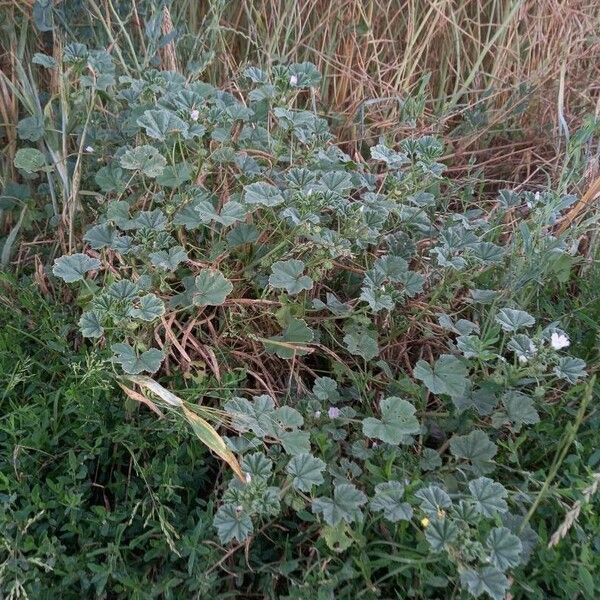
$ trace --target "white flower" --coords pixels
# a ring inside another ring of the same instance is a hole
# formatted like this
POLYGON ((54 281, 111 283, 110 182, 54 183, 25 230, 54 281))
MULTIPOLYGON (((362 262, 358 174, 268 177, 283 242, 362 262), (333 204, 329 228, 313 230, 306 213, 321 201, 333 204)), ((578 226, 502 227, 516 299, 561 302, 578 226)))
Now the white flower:
POLYGON ((334 419, 339 417, 340 415, 340 410, 336 407, 333 406, 329 408, 328 413, 329 418, 334 419))
POLYGON ((321 411, 319 410, 317 410, 316 412, 315 410, 314 417, 318 419, 321 415, 321 411))
POLYGON ((246 483, 250 483, 252 480, 252 478, 250 473, 246 473, 245 475, 245 479, 246 483))
POLYGON ((551 335, 550 343, 553 349, 560 350, 569 346, 570 344, 569 338, 566 335, 555 332, 551 335))
POLYGON ((190 118, 194 121, 198 121, 200 115, 199 110, 195 109, 190 112, 190 118))
POLYGON ((89 145, 84 148, 85 152, 92 153, 94 152, 94 148, 91 146, 89 145))
POLYGON ((290 78, 290 85, 295 86, 296 86, 298 82, 298 78, 296 75, 292 75, 290 78))
POLYGON ((519 355, 518 358, 518 359, 521 364, 524 364, 528 362, 528 358, 527 357, 523 355, 519 355))

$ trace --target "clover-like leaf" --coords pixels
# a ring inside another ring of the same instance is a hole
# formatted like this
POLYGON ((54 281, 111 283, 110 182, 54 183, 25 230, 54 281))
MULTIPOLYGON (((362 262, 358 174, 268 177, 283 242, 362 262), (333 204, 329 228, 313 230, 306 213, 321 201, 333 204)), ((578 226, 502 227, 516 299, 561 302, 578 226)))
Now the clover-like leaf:
POLYGON ((127 149, 120 158, 120 165, 127 170, 133 170, 140 171, 147 176, 152 178, 156 177, 162 173, 166 164, 166 160, 155 147, 148 145, 143 145, 133 148, 127 149))
POLYGON ((414 376, 425 384, 429 391, 435 394, 446 394, 452 397, 460 396, 465 392, 468 382, 466 377, 467 369, 459 359, 452 355, 445 354, 440 356, 432 368, 428 363, 422 360, 418 361, 414 369, 414 376))
POLYGON ((151 263, 156 267, 171 272, 177 268, 179 264, 187 260, 188 260, 188 254, 182 246, 175 246, 168 249, 150 253, 149 256, 151 263))
POLYGON ((273 207, 283 203, 284 199, 278 188, 270 184, 261 182, 257 182, 245 186, 244 191, 244 200, 247 204, 256 205, 260 205, 268 207, 273 207))
POLYGON ((521 540, 506 527, 497 527, 492 529, 486 541, 487 548, 489 549, 491 561, 497 568, 503 571, 516 566, 520 563, 521 554, 523 549, 521 540))
POLYGON ((309 454, 311 450, 310 441, 310 436, 309 432, 296 429, 289 431, 279 431, 277 436, 282 446, 286 453, 295 456, 303 454, 309 454))
POLYGON ((530 327, 535 324, 535 318, 525 311, 515 309, 505 308, 500 310, 495 319, 497 323, 499 323, 503 330, 507 332, 515 332, 520 329, 530 327))
POLYGON ((46 164, 46 160, 44 154, 36 148, 22 148, 16 151, 14 159, 14 166, 17 168, 30 174, 38 171, 44 168, 46 164))
POLYGON ((83 336, 89 338, 98 338, 102 336, 104 332, 100 315, 95 311, 87 311, 82 313, 79 323, 80 330, 83 336))
POLYGON ((293 87, 300 88, 315 87, 321 82, 321 75, 315 65, 310 62, 303 62, 301 63, 297 63, 291 64, 288 68, 288 74, 290 77, 290 85, 293 87))
POLYGON ((433 518, 425 530, 425 536, 431 547, 434 552, 440 552, 457 539, 458 535, 458 526, 452 521, 445 518, 433 518))
POLYGON ((508 510, 508 506, 505 500, 507 496, 507 492, 503 485, 486 477, 481 477, 469 482, 468 486, 475 503, 475 508, 477 512, 487 517, 492 517, 498 513, 503 513, 508 510))
POLYGON ((275 288, 285 289, 291 295, 295 295, 304 290, 310 290, 313 286, 313 282, 311 278, 303 274, 305 266, 302 260, 294 260, 280 261, 276 262, 271 266, 272 272, 269 278, 269 285, 275 288))
POLYGON ((193 296, 193 304, 197 306, 215 306, 222 305, 227 297, 233 289, 232 283, 218 270, 207 269, 203 269, 195 279, 195 284, 193 296))
POLYGON ((240 507, 229 504, 225 504, 219 508, 213 520, 213 524, 217 530, 220 541, 225 544, 233 540, 240 542, 244 541, 253 533, 253 524, 249 515, 240 507))
POLYGON ((326 465, 321 459, 315 457, 307 453, 305 454, 298 454, 291 459, 286 468, 286 472, 293 477, 292 483, 295 488, 305 492, 311 492, 313 485, 319 485, 324 482, 322 473, 326 465))
POLYGON ((418 490, 414 495, 421 500, 420 508, 429 516, 437 519, 445 514, 445 509, 449 508, 452 504, 452 501, 449 495, 442 489, 438 486, 434 485, 429 485, 431 486, 418 490))
POLYGON ((312 509, 314 513, 321 513, 325 522, 331 526, 335 526, 342 522, 351 523, 361 518, 362 514, 360 507, 367 502, 367 496, 352 484, 337 484, 334 489, 333 498, 322 497, 315 499, 312 503, 312 509))
POLYGON ((41 53, 35 53, 32 58, 32 63, 42 66, 49 69, 53 69, 57 68, 58 64, 56 60, 51 56, 41 53))
POLYGON ((389 397, 382 400, 380 404, 381 419, 369 417, 363 420, 362 425, 363 433, 368 437, 377 439, 390 444, 400 444, 405 440, 405 436, 413 434, 419 433, 420 429, 419 423, 415 415, 416 409, 411 403, 398 397, 389 397))
POLYGON ((554 369, 554 373, 561 379, 568 381, 569 383, 574 384, 580 379, 586 376, 586 363, 582 359, 570 357, 561 357, 554 369))
POLYGON ((275 412, 273 399, 267 395, 255 396, 252 402, 242 397, 234 397, 225 404, 224 408, 226 412, 232 416, 232 426, 237 430, 241 432, 251 431, 260 438, 269 435, 276 438, 278 431, 277 424, 275 418, 275 412))
POLYGON ((54 275, 60 278, 67 283, 71 283, 82 280, 89 271, 97 270, 101 265, 100 260, 90 257, 85 254, 77 253, 78 254, 65 255, 56 259, 52 270, 54 275))
POLYGON ((403 520, 411 520, 413 512, 411 506, 407 503, 401 501, 404 493, 404 485, 398 481, 389 481, 375 485, 375 493, 369 504, 372 511, 381 511, 386 519, 393 523, 403 520))
POLYGON ((140 354, 128 344, 122 343, 112 344, 111 349, 115 354, 113 358, 114 362, 120 364, 124 371, 129 374, 136 375, 142 372, 148 372, 152 374, 158 370, 164 357, 163 353, 156 348, 152 348, 140 354))
POLYGON ((503 572, 492 566, 485 566, 481 570, 471 569, 466 569, 460 572, 460 576, 461 586, 477 599, 481 594, 486 593, 494 600, 504 600, 505 594, 509 587, 509 581, 503 572))
POLYGON ((130 309, 129 313, 131 317, 145 321, 150 322, 162 316, 165 312, 165 306, 163 301, 159 297, 151 293, 140 297, 136 302, 136 306, 130 309))

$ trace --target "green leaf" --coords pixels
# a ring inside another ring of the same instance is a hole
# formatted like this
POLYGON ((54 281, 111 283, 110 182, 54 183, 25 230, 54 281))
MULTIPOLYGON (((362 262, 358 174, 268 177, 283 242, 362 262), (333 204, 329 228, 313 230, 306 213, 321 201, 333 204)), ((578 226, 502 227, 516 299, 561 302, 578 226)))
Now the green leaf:
POLYGON ((433 518, 438 519, 445 514, 445 509, 449 508, 452 504, 452 500, 448 494, 438 486, 434 485, 430 485, 429 487, 418 490, 415 494, 416 497, 421 500, 420 508, 428 515, 433 518))
POLYGON ((351 523, 362 518, 362 514, 360 507, 367 502, 367 496, 352 484, 337 484, 334 490, 333 499, 322 497, 315 499, 312 503, 312 509, 314 513, 321 513, 325 522, 331 526, 335 526, 342 522, 351 523))
POLYGON ((106 223, 95 226, 89 229, 83 237, 84 241, 88 242, 88 243, 92 249, 112 248, 115 242, 115 238, 117 237, 117 233, 114 227, 109 224, 106 223))
POLYGON ((190 166, 184 163, 177 163, 179 164, 165 166, 161 174, 157 176, 156 181, 158 184, 167 188, 173 188, 180 187, 191 179, 192 172, 190 166))
POLYGON ((241 467, 244 473, 246 473, 250 475, 252 479, 259 478, 266 480, 270 477, 274 463, 261 452, 257 452, 245 456, 242 462, 241 467))
POLYGON ((311 492, 313 486, 318 485, 324 482, 322 473, 326 466, 323 461, 307 453, 294 456, 287 465, 286 472, 293 477, 292 483, 295 488, 305 492, 311 492))
POLYGON ((534 406, 534 402, 532 398, 522 393, 515 390, 509 390, 503 395, 502 400, 508 417, 512 423, 515 431, 519 431, 523 424, 535 424, 539 422, 540 418, 538 413, 534 406))
POLYGON ((345 551, 352 545, 353 541, 352 537, 348 534, 349 530, 348 524, 342 521, 333 527, 328 525, 324 526, 321 531, 321 535, 329 548, 335 552, 340 553, 345 551))
POLYGON ((388 167, 395 169, 408 162, 407 154, 400 153, 393 150, 382 144, 378 144, 370 148, 371 158, 385 162, 388 167))
POLYGON ((378 356, 379 350, 375 333, 365 329, 358 329, 350 331, 344 336, 343 340, 346 347, 351 354, 359 356, 368 361, 378 356))
POLYGON ((425 536, 431 547, 434 552, 440 552, 457 539, 458 535, 458 528, 455 523, 445 518, 433 518, 425 530, 425 536))
POLYGON ((36 115, 34 116, 27 117, 19 121, 17 127, 17 132, 20 139, 35 142, 43 138, 45 132, 44 129, 44 122, 42 117, 36 115))
POLYGON ((315 65, 310 62, 303 62, 301 63, 294 63, 288 67, 288 74, 290 78, 290 84, 292 87, 301 88, 315 87, 321 82, 321 75, 315 65))
POLYGON ((48 55, 41 53, 35 53, 32 58, 32 63, 42 66, 49 69, 54 69, 58 67, 58 64, 54 58, 48 55))
POLYGON ((225 411, 232 416, 232 426, 237 430, 241 432, 251 431, 256 435, 261 438, 267 435, 276 437, 278 433, 275 418, 274 402, 270 396, 265 395, 253 397, 253 403, 242 397, 235 397, 228 401, 224 406, 225 411))
POLYGON ((111 349, 115 354, 113 358, 114 362, 120 364, 124 371, 129 374, 136 375, 142 372, 148 372, 152 374, 158 370, 164 357, 163 353, 157 349, 152 348, 144 352, 140 355, 128 344, 122 343, 112 344, 111 349))
POLYGON ((195 279, 195 288, 193 296, 193 304, 196 306, 213 306, 222 305, 227 297, 233 289, 232 283, 218 270, 207 269, 203 269, 195 279))
POLYGON ((407 261, 402 257, 390 255, 386 255, 377 259, 374 264, 374 270, 382 274, 386 278, 395 283, 403 282, 409 270, 407 261))
POLYGON ((140 171, 149 177, 153 178, 159 176, 163 171, 167 163, 166 159, 163 157, 155 147, 148 145, 144 145, 126 150, 120 159, 120 165, 127 170, 135 170, 140 171))
POLYGON ((586 370, 585 372, 586 363, 582 359, 569 357, 561 357, 554 369, 554 373, 561 379, 565 380, 574 385, 580 378, 586 377, 586 370))
POLYGON ((390 444, 399 444, 405 441, 405 436, 418 433, 420 432, 420 425, 415 415, 416 409, 411 403, 398 397, 389 397, 380 402, 381 419, 369 417, 363 420, 362 425, 363 433, 368 437, 377 439, 390 444))
POLYGON ((307 354, 310 350, 305 344, 312 342, 315 333, 309 328, 304 320, 292 318, 286 328, 281 335, 269 337, 268 340, 262 340, 268 352, 274 352, 278 356, 285 359, 290 359, 307 354))
POLYGON ((185 134, 188 129, 188 125, 174 113, 165 109, 157 110, 146 110, 141 117, 137 118, 137 124, 144 129, 148 136, 163 142, 169 134, 176 133, 185 134))
POLYGON ((188 254, 182 246, 174 246, 165 251, 164 250, 150 253, 149 256, 152 264, 156 267, 163 270, 171 272, 175 270, 179 264, 188 260, 188 254))
POLYGON ((244 202, 253 205, 260 205, 268 207, 273 207, 283 203, 284 199, 279 190, 274 186, 267 183, 258 182, 245 186, 244 191, 244 202))
POLYGON ((470 594, 476 598, 483 593, 487 593, 493 600, 504 600, 505 594, 509 587, 509 582, 506 576, 496 568, 491 566, 487 566, 480 570, 466 569, 460 573, 461 586, 469 591, 470 594))
POLYGON ((466 376, 467 370, 463 363, 457 358, 451 355, 443 354, 436 362, 433 368, 423 360, 419 360, 416 365, 413 373, 415 377, 424 383, 431 393, 436 394, 446 394, 452 397, 460 396, 464 393, 468 383, 466 376))
POLYGON ((278 261, 271 266, 272 273, 269 278, 269 285, 275 288, 283 288, 291 295, 295 295, 304 290, 310 290, 313 286, 313 282, 310 277, 303 275, 305 266, 302 260, 289 260, 285 261, 278 261))
POLYGON ((245 541, 253 532, 253 524, 251 518, 240 508, 230 504, 225 504, 219 508, 213 520, 213 524, 217 530, 220 541, 224 544, 228 543, 233 540, 240 542, 245 541))
POLYGON ((124 177, 124 172, 122 168, 114 164, 110 164, 102 167, 97 171, 94 180, 101 190, 106 193, 115 192, 119 194, 123 193, 126 189, 126 181, 124 177))
POLYGON ((38 171, 44 168, 46 164, 46 162, 44 154, 35 148, 21 148, 16 153, 14 159, 14 166, 30 174, 38 171))
POLYGON ((72 283, 78 281, 83 280, 87 272, 99 269, 101 265, 100 260, 93 258, 81 253, 65 255, 55 260, 52 271, 54 275, 60 278, 67 283, 72 283))
POLYGON ((102 336, 104 332, 100 315, 94 311, 87 311, 82 313, 81 317, 78 324, 81 332, 84 337, 91 338, 98 338, 102 336))
POLYGON ((486 477, 481 477, 469 482, 468 486, 472 496, 475 501, 475 508, 477 512, 487 517, 493 517, 495 514, 507 512, 508 508, 505 498, 507 497, 507 492, 503 485, 486 477))
POLYGON ((502 571, 504 571, 519 564, 523 548, 520 539, 515 535, 506 527, 497 527, 492 529, 487 539, 486 544, 490 552, 490 557, 492 564, 502 571))
POLYGON ((286 453, 294 456, 304 454, 310 453, 311 449, 310 442, 310 434, 307 432, 295 429, 291 431, 278 431, 278 438, 286 453))
POLYGON ((113 283, 107 288, 106 293, 110 296, 118 300, 127 302, 132 301, 138 296, 139 288, 137 284, 127 279, 123 279, 113 283))
POLYGON ((370 501, 369 506, 372 511, 381 511, 387 520, 394 523, 403 520, 411 520, 413 513, 411 506, 407 503, 401 501, 404 493, 404 485, 397 481, 390 481, 376 485, 374 497, 370 501))
POLYGON ((499 323, 504 331, 509 332, 515 332, 520 329, 530 327, 535 324, 535 318, 525 311, 507 308, 505 308, 500 310, 495 319, 497 323, 499 323))
POLYGON ((340 395, 337 389, 337 382, 333 379, 329 377, 316 377, 312 389, 314 395, 319 399, 324 401, 328 400, 333 403, 340 399, 340 395))
POLYGON ((163 301, 154 294, 150 293, 139 298, 136 306, 128 311, 131 317, 145 321, 150 322, 162 316, 165 312, 165 306, 163 301))
POLYGON ((497 451, 497 446, 491 441, 486 433, 480 430, 473 430, 468 435, 453 437, 450 442, 450 448, 451 452, 455 457, 472 461, 474 463, 480 463, 490 461, 495 455, 497 451))
POLYGON ((242 223, 229 231, 226 238, 230 248, 232 248, 247 244, 252 244, 258 240, 259 235, 259 231, 254 225, 246 223, 242 223))

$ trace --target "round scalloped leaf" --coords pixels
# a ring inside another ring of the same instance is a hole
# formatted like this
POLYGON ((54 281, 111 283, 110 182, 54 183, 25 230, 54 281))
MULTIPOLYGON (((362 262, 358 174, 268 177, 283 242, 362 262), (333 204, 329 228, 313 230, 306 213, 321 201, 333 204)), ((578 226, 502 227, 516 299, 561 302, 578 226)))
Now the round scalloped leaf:
POLYGON ((399 444, 405 441, 405 436, 413 434, 419 433, 420 429, 419 423, 415 415, 416 409, 411 403, 398 397, 390 397, 382 400, 380 404, 381 419, 369 417, 363 420, 362 425, 363 433, 368 437, 378 439, 386 443, 393 444, 399 444))
POLYGON ((403 520, 411 520, 413 513, 411 506, 407 503, 401 501, 404 493, 404 485, 398 481, 389 481, 375 485, 375 494, 369 504, 372 511, 381 511, 386 519, 393 523, 403 520))
POLYGON ((162 316, 165 312, 165 306, 163 301, 154 294, 150 293, 139 298, 136 303, 137 305, 129 311, 130 316, 137 319, 150 322, 162 316))
POLYGON ((19 169, 27 173, 31 174, 43 169, 46 164, 46 160, 44 154, 36 148, 21 148, 16 153, 14 159, 14 166, 19 169))
POLYGON ((100 315, 95 311, 87 311, 82 313, 81 317, 78 324, 82 335, 88 338, 100 338, 104 332, 100 315))
POLYGON ((312 509, 314 513, 321 513, 325 522, 331 526, 335 526, 342 522, 351 523, 361 518, 362 514, 360 507, 367 502, 367 496, 352 484, 339 484, 335 486, 333 498, 322 497, 315 499, 312 503, 312 509))
POLYGON ((100 260, 81 253, 69 255, 65 255, 56 259, 52 269, 54 275, 60 278, 67 283, 71 283, 82 280, 89 271, 97 270, 101 265, 100 260))
POLYGON ((492 563, 499 569, 503 571, 516 566, 520 563, 521 555, 523 549, 521 540, 506 527, 497 527, 491 530, 486 542, 487 547, 490 552, 490 558, 492 563))
POLYGON ((418 361, 414 369, 414 377, 420 380, 424 383, 431 393, 436 394, 446 394, 452 397, 461 396, 465 391, 468 381, 466 377, 467 373, 467 369, 459 359, 451 355, 445 354, 440 356, 432 368, 428 363, 422 360, 418 361))
POLYGON ((225 544, 235 539, 239 542, 246 540, 253 533, 253 524, 251 519, 244 511, 233 505, 227 504, 220 507, 214 517, 213 524, 217 530, 220 541, 225 544))
POLYGON ((269 278, 269 285, 275 288, 284 289, 291 295, 295 295, 304 290, 310 290, 313 286, 313 282, 311 278, 302 274, 305 266, 302 260, 294 260, 278 261, 271 266, 272 272, 269 278))
POLYGON ((309 493, 314 485, 319 485, 324 482, 322 473, 326 466, 323 461, 307 453, 303 453, 295 456, 291 459, 286 468, 286 472, 293 476, 292 484, 295 488, 309 493))
POLYGON ((516 309, 504 308, 500 310, 495 318, 496 322, 499 323, 503 330, 507 332, 515 332, 520 329, 534 326, 535 322, 535 318, 525 311, 516 309))
POLYGON ((475 503, 475 508, 477 512, 487 517, 492 517, 498 513, 503 513, 508 510, 508 506, 505 500, 507 496, 507 492, 503 485, 486 477, 481 477, 469 482, 468 486, 475 503))
POLYGON ((244 191, 244 203, 255 205, 260 205, 268 207, 273 207, 283 203, 284 199, 278 188, 270 184, 262 182, 257 182, 245 186, 244 191))
POLYGON ((113 358, 114 362, 121 365, 124 371, 129 374, 136 375, 142 372, 148 372, 152 374, 158 370, 164 357, 163 353, 157 349, 152 348, 144 352, 139 355, 129 344, 122 343, 112 344, 111 349, 115 355, 113 358))
POLYGON ((155 147, 148 145, 144 145, 133 148, 127 149, 120 158, 120 165, 127 170, 135 170, 140 171, 147 176, 152 178, 156 177, 162 173, 167 163, 166 159, 163 157, 155 147))
POLYGON ((193 304, 196 306, 215 306, 222 305, 227 297, 233 289, 232 283, 218 270, 207 269, 203 269, 195 279, 193 298, 193 304))

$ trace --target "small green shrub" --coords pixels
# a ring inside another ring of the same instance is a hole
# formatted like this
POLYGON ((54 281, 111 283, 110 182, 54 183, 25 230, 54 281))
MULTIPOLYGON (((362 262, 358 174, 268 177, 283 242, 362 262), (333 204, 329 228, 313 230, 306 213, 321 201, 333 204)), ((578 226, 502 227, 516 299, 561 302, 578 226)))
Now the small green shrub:
MULTIPOLYGON (((315 112, 312 88, 321 77, 310 63, 276 66, 270 75, 254 67, 244 70, 233 94, 175 73, 147 70, 140 79, 117 73, 109 54, 71 43, 63 56, 78 152, 73 167, 79 169, 80 205, 71 209, 71 229, 84 228, 82 250, 56 258, 51 273, 68 284, 81 311, 78 330, 107 357, 101 366, 127 387, 138 383, 151 400, 169 409, 169 396, 148 393, 156 383, 147 376, 168 375, 193 427, 195 414, 228 427, 227 450, 238 456, 242 478, 223 473, 209 493, 215 505, 213 524, 219 539, 233 554, 252 540, 265 571, 263 593, 301 597, 310 586, 354 598, 347 583, 362 577, 364 597, 395 594, 431 597, 454 581, 469 595, 505 598, 512 572, 527 562, 536 540, 528 511, 537 493, 524 472, 508 470, 498 459, 526 428, 544 419, 555 396, 583 393, 586 363, 568 354, 569 336, 557 323, 530 312, 538 286, 559 280, 576 261, 570 240, 551 235, 561 211, 575 202, 572 196, 503 190, 488 205, 478 195, 473 181, 453 181, 445 176, 444 147, 438 137, 414 135, 392 149, 383 138, 364 156, 349 156, 334 144, 327 122, 315 112), (269 553, 259 535, 278 537, 279 527, 286 530, 285 564, 269 553), (336 569, 310 567, 298 577, 299 565, 314 546, 320 558, 330 556, 336 569), (377 562, 392 547, 401 567, 382 577, 392 560, 377 562)), ((51 188, 60 187, 61 172, 52 155, 28 145, 18 151, 14 165, 32 185, 43 172, 51 188)), ((21 139, 31 140, 30 122, 20 122, 21 139)), ((43 198, 50 188, 41 183, 33 193, 43 198)))

